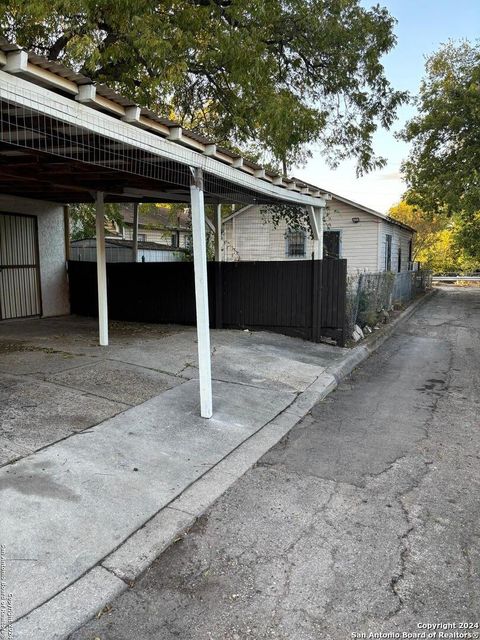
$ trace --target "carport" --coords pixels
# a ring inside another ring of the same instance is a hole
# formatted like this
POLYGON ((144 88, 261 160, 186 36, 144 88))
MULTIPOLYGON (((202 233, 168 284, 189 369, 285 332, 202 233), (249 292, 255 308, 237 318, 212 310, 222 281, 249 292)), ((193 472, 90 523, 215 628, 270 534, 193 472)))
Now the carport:
MULTIPOLYGON (((101 345, 108 345, 108 324, 104 224, 104 207, 106 202, 181 202, 190 204, 192 215, 201 417, 212 417, 212 403, 204 203, 217 205, 217 229, 222 204, 294 204, 308 208, 315 241, 315 257, 322 258, 322 209, 325 205, 324 196, 314 189, 270 172, 206 139, 144 109, 106 87, 93 84, 89 78, 23 50, 15 45, 4 42, 0 44, 0 152, 0 191, 3 195, 65 205, 69 203, 96 203, 99 340, 101 345)), ((5 290, 6 277, 18 267, 12 257, 20 252, 0 245, 1 283, 5 290)), ((18 285, 13 279, 10 284, 13 292, 18 285)))

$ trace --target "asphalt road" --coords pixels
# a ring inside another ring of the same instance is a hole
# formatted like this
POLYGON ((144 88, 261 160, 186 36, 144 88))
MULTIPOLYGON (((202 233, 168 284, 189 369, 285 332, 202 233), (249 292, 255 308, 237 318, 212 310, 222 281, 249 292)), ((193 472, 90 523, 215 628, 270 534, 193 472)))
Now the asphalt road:
POLYGON ((159 558, 133 588, 112 603, 112 609, 71 636, 72 640, 263 640, 270 639, 293 640, 344 639, 371 632, 422 633, 426 624, 457 624, 450 632, 466 633, 461 623, 480 623, 480 288, 444 288, 425 304, 409 321, 327 399, 317 405, 293 430, 215 504, 185 537, 159 558))

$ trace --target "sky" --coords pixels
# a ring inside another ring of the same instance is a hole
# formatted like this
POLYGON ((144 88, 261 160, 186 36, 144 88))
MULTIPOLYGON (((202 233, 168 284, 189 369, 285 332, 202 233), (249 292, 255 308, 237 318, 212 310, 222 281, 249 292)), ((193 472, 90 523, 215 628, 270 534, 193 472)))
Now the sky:
MULTIPOLYGON (((425 58, 438 49, 440 45, 450 39, 467 39, 474 41, 480 37, 480 0, 380 0, 379 4, 385 6, 398 22, 395 28, 397 46, 383 58, 386 74, 395 89, 408 91, 413 95, 417 94, 424 71, 425 58)), ((355 178, 355 161, 346 161, 335 170, 331 170, 322 159, 320 151, 312 148, 313 156, 304 167, 295 169, 292 174, 327 191, 331 191, 371 208, 384 213, 400 199, 405 187, 400 175, 400 163, 408 154, 408 144, 397 140, 394 135, 416 111, 410 104, 399 108, 397 119, 390 131, 380 130, 375 134, 374 147, 376 154, 384 157, 389 161, 384 168, 361 178, 355 178)), ((374 2, 362 1, 363 6, 373 6, 374 2)))

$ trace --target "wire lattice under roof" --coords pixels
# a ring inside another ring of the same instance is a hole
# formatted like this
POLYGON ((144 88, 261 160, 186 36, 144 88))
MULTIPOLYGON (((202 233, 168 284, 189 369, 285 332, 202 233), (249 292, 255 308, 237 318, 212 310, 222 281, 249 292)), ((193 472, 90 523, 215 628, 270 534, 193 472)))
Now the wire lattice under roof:
MULTIPOLYGON (((23 181, 23 177, 15 168, 22 169, 21 174, 26 175, 27 158, 15 154, 19 150, 23 150, 34 159, 38 169, 32 177, 50 183, 58 189, 63 185, 66 191, 73 188, 75 194, 71 196, 72 201, 81 201, 80 190, 102 190, 109 194, 110 200, 130 200, 153 199, 158 201, 161 195, 168 201, 188 201, 192 174, 189 166, 148 151, 138 146, 124 142, 52 116, 32 107, 15 103, 4 98, 0 86, 0 141, 3 147, 2 155, 9 162, 0 164, 0 174, 23 181), (61 159, 71 161, 71 166, 60 164, 61 159), (95 169, 94 173, 86 168, 95 169), (72 170, 77 167, 77 174, 72 170)), ((281 201, 236 184, 224 177, 204 171, 204 190, 207 201, 246 204, 267 204, 281 201)), ((47 195, 51 200, 53 195, 51 189, 47 195)), ((83 199, 89 200, 91 196, 87 193, 83 199)))
POLYGON ((191 178, 190 167, 203 169, 206 201, 246 204, 293 203, 323 206, 324 201, 318 190, 281 177, 193 132, 184 131, 177 123, 159 117, 105 86, 92 84, 90 79, 56 62, 52 62, 0 38, 0 109, 0 180, 7 189, 11 177, 15 179, 8 193, 24 192, 23 186, 39 197, 48 197, 39 184, 33 185, 33 176, 41 177, 51 199, 63 201, 80 201, 91 198, 85 192, 102 189, 110 200, 143 200, 188 201, 191 178), (75 180, 65 178, 68 173, 77 173, 75 180), (24 184, 29 170, 30 157, 30 185, 24 184), (8 168, 3 161, 9 159, 8 168))

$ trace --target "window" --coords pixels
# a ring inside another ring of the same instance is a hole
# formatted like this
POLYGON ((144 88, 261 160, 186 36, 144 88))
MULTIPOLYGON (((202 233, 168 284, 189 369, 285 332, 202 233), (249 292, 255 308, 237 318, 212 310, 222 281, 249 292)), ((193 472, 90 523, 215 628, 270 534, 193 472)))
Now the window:
POLYGON ((400 274, 401 270, 402 260, 402 255, 401 246, 399 246, 398 251, 398 255, 397 270, 400 274))
POLYGON ((174 232, 171 236, 171 246, 174 247, 179 247, 179 234, 178 232, 174 232))
POLYGON ((412 262, 413 254, 413 245, 412 240, 409 240, 408 245, 408 262, 410 263, 412 262))
POLYGON ((388 234, 386 234, 385 239, 385 270, 387 271, 391 271, 392 246, 392 236, 388 234))
POLYGON ((139 233, 138 236, 138 241, 141 242, 146 242, 147 240, 147 234, 143 233, 139 233))
POLYGON ((340 231, 325 231, 323 235, 323 242, 324 258, 332 258, 336 259, 340 258, 341 251, 340 250, 340 231))
POLYGON ((287 256, 294 257, 304 257, 306 252, 306 235, 304 231, 288 230, 286 238, 287 238, 287 256))

